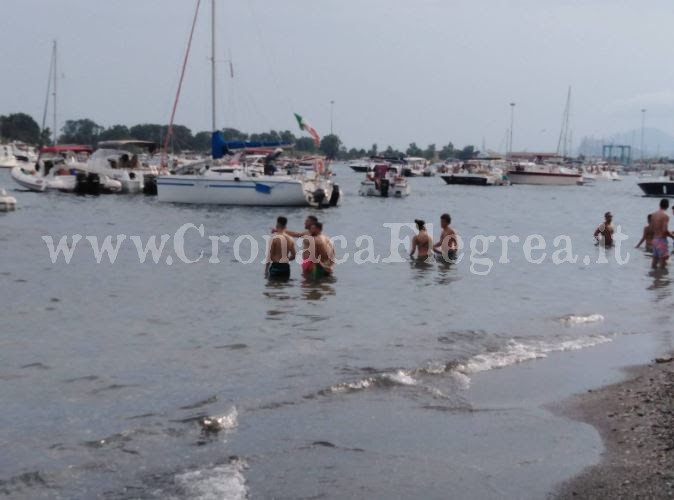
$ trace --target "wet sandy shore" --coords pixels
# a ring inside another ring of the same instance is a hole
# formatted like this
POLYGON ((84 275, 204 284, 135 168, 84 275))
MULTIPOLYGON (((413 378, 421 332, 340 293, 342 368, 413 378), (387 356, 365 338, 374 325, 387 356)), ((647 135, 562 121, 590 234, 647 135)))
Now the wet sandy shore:
POLYGON ((627 381, 585 393, 555 407, 555 411, 571 418, 591 424, 598 430, 603 440, 605 448, 602 461, 571 480, 561 485, 554 496, 561 499, 576 498, 616 499, 623 498, 674 498, 674 362, 670 355, 656 360, 651 364, 630 369, 627 381))

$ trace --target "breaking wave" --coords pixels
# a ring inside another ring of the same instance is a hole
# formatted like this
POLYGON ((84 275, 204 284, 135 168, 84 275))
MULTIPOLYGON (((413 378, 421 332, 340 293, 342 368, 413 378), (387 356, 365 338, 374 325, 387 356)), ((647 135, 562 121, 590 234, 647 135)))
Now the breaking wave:
POLYGON ((605 319, 603 315, 599 314, 591 314, 587 315, 567 315, 558 319, 565 325, 570 326, 581 324, 601 322, 605 319))
POLYGON ((464 360, 454 360, 449 362, 431 361, 425 368, 409 369, 399 369, 395 371, 384 372, 350 382, 344 382, 336 384, 325 390, 320 391, 319 395, 346 393, 378 388, 388 388, 406 386, 417 386, 433 393, 432 389, 421 384, 419 378, 424 377, 450 374, 461 388, 467 388, 470 383, 470 375, 480 372, 502 368, 531 360, 546 358, 549 353, 576 350, 591 347, 611 341, 610 337, 596 335, 582 338, 562 340, 557 342, 535 341, 526 343, 511 339, 500 349, 475 355, 464 360))
POLYGON ((201 500, 246 499, 248 491, 243 473, 247 466, 244 460, 234 458, 230 463, 207 469, 186 472, 175 476, 176 485, 182 490, 187 498, 201 500))

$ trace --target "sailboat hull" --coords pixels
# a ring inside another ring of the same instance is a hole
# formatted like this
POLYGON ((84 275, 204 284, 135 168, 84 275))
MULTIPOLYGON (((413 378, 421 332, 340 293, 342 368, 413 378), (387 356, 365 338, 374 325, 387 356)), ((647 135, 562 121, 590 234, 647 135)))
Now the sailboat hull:
POLYGON ((309 202, 301 181, 293 179, 227 180, 221 180, 198 176, 158 176, 157 181, 157 193, 159 202, 165 202, 189 204, 201 204, 247 206, 308 206, 309 202))

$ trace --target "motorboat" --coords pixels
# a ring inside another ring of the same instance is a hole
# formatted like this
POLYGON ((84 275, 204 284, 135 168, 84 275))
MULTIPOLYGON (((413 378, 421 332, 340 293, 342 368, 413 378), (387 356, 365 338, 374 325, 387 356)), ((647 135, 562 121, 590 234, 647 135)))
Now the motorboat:
POLYGON ((371 160, 366 159, 362 159, 350 163, 349 166, 354 172, 362 173, 371 172, 373 167, 371 160))
POLYGON ((470 160, 464 163, 452 166, 449 172, 441 175, 441 178, 448 184, 487 186, 500 185, 508 185, 509 181, 503 169, 488 161, 470 160))
POLYGON ((619 170, 623 167, 617 167, 609 165, 606 163, 598 163, 591 165, 587 165, 583 167, 583 178, 590 181, 622 181, 622 178, 619 174, 619 170))
POLYGON ((639 188, 641 189, 645 196, 660 197, 674 197, 674 171, 670 170, 666 170, 659 176, 643 175, 638 183, 639 188))
POLYGON ((512 184, 547 185, 562 186, 582 185, 583 181, 583 175, 577 169, 567 167, 557 164, 545 163, 519 162, 513 164, 507 172, 508 178, 512 184))
POLYGON ((0 168, 7 168, 22 167, 28 170, 32 170, 37 159, 37 155, 32 147, 16 141, 6 144, 0 144, 0 168))
POLYGON ((117 140, 115 141, 103 141, 98 143, 97 148, 87 163, 87 171, 116 180, 122 184, 122 193, 134 194, 139 193, 156 194, 156 180, 159 173, 157 166, 143 160, 144 157, 151 158, 158 145, 152 141, 130 140, 117 140))
POLYGON ((0 188, 0 212, 6 212, 15 210, 17 202, 13 196, 10 196, 4 188, 0 188))
POLYGON ((417 157, 404 157, 404 164, 402 168, 402 175, 406 177, 414 177, 423 176, 429 164, 429 163, 425 158, 417 157))
POLYGON ((99 174, 90 172, 87 167, 86 157, 92 151, 89 146, 71 145, 57 145, 43 148, 33 170, 28 170, 23 167, 14 167, 11 172, 12 179, 20 186, 31 191, 40 192, 51 190, 66 192, 76 192, 84 194, 118 193, 122 188, 121 182, 99 174))
POLYGON ((401 198, 410 195, 410 188, 408 183, 402 174, 402 167, 389 163, 379 163, 373 166, 373 171, 367 175, 361 183, 359 190, 360 196, 392 197, 401 198))

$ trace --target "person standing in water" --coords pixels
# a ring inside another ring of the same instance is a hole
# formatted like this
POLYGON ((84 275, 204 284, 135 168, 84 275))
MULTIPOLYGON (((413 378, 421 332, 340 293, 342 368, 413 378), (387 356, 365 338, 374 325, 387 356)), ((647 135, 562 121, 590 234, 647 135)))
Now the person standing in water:
POLYGON ((419 260, 426 260, 429 256, 433 247, 433 241, 431 237, 428 233, 425 226, 425 221, 419 219, 415 219, 415 223, 419 232, 413 237, 410 252, 410 257, 414 259, 416 253, 416 258, 419 260))
POLYGON ((669 258, 669 253, 668 238, 670 234, 668 227, 669 217, 666 211, 669 207, 669 200, 665 198, 660 200, 660 209, 652 214, 650 226, 653 236, 652 245, 653 251, 652 268, 655 269, 658 267, 664 268, 669 258))
POLYGON ((265 266, 265 276, 278 279, 286 279, 290 277, 290 262, 295 259, 296 252, 294 239, 286 233, 287 217, 279 216, 277 222, 273 235, 271 238, 265 266))
POLYGON ((614 229, 612 225, 612 221, 613 217, 611 212, 606 212, 604 216, 605 218, 604 222, 598 226, 594 233, 594 237, 597 241, 597 242, 605 247, 611 247, 613 244, 613 237, 614 229))
POLYGON ((653 231, 651 227, 652 214, 648 214, 647 219, 647 225, 644 227, 642 237, 641 239, 635 247, 636 248, 640 248, 641 244, 645 243, 645 248, 646 252, 652 252, 653 231))
MULTIPOLYGON (((312 224, 318 222, 317 216, 309 215, 305 218, 304 225, 304 231, 298 232, 285 229, 285 234, 293 238, 303 238, 303 259, 308 259, 308 244, 309 242, 307 238, 310 234, 310 228, 312 224)), ((272 228, 272 233, 274 233, 278 230, 272 228)))
POLYGON ((456 256, 458 247, 458 235, 455 230, 451 227, 451 216, 447 213, 445 213, 440 216, 440 223, 442 230, 439 241, 433 245, 433 250, 446 262, 456 260, 456 256))
POLYGON ((304 274, 313 278, 322 278, 333 274, 334 266, 336 260, 335 255, 334 247, 329 237, 322 233, 323 227, 322 223, 316 221, 311 224, 309 228, 309 236, 305 236, 305 249, 302 264, 302 269, 304 274))

